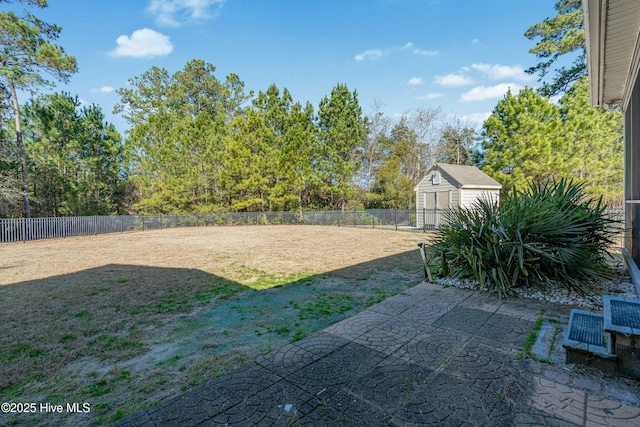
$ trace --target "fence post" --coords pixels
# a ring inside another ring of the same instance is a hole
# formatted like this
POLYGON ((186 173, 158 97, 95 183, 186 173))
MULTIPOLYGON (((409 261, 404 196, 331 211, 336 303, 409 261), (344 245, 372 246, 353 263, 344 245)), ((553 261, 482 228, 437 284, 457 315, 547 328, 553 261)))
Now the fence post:
MULTIPOLYGON (((136 224, 141 225, 142 230, 159 228, 165 229, 178 224, 177 216, 150 216, 149 221, 143 216, 125 216, 119 215, 117 219, 105 216, 63 217, 49 218, 22 218, 0 219, 0 242, 24 242, 33 240, 74 236, 87 236, 119 231, 123 234, 125 226, 139 229, 136 224)), ((266 224, 270 224, 272 220, 280 220, 282 225, 294 223, 317 225, 332 225, 345 226, 352 221, 354 229, 358 227, 358 214, 371 215, 371 227, 375 228, 377 219, 379 228, 386 228, 392 219, 396 231, 400 230, 399 224, 402 220, 405 227, 413 228, 412 224, 419 225, 420 209, 422 209, 423 232, 429 232, 443 224, 441 217, 443 209, 434 209, 418 208, 416 210, 392 208, 393 212, 389 209, 352 210, 350 220, 348 211, 300 211, 299 216, 283 211, 274 212, 272 217, 266 212, 240 213, 229 217, 232 223, 234 219, 241 224, 248 224, 255 219, 255 224, 261 224, 264 218, 266 224), (308 214, 310 219, 305 219, 308 214)), ((618 240, 622 239, 625 231, 624 225, 617 226, 611 228, 618 240)), ((192 225, 207 223, 209 216, 197 217, 198 221, 192 225)), ((609 216, 614 217, 620 212, 608 212, 609 216)), ((364 216, 362 226, 366 226, 366 216, 364 216)))

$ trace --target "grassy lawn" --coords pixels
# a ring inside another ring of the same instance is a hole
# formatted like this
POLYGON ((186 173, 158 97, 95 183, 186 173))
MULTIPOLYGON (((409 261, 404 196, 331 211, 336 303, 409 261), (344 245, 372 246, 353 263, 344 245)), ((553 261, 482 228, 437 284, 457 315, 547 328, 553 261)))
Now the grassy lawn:
POLYGON ((258 226, 175 229, 5 245, 0 247, 0 321, 5 332, 0 338, 0 400, 8 402, 90 403, 92 411, 82 414, 54 414, 0 415, 0 425, 72 425, 105 424, 220 375, 288 343, 293 342, 422 281, 422 263, 416 246, 426 235, 379 230, 305 226, 258 226))

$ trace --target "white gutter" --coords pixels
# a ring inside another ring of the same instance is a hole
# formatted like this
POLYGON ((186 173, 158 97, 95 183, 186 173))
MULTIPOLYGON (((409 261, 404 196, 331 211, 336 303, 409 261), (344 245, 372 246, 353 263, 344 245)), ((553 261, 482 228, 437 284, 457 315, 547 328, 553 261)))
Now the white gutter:
POLYGON ((599 45, 601 37, 600 32, 600 20, 601 0, 582 0, 582 4, 587 58, 587 68, 589 77, 590 95, 590 102, 592 106, 598 106, 602 97, 601 92, 602 74, 603 68, 600 61, 600 52, 599 45))
POLYGON ((605 25, 607 14, 607 6, 608 0, 600 0, 600 9, 598 19, 599 42, 598 47, 599 69, 598 83, 599 87, 598 96, 598 105, 604 108, 608 107, 604 102, 604 85, 605 63, 605 37, 606 33, 605 29, 605 25))

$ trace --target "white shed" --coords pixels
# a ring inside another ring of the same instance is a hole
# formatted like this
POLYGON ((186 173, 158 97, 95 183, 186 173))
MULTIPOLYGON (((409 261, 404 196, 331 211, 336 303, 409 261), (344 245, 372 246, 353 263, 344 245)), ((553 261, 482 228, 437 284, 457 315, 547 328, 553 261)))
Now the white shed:
POLYGON ((502 185, 475 166, 466 166, 446 164, 434 164, 427 172, 424 178, 415 186, 416 198, 417 227, 421 228, 430 226, 434 227, 438 225, 440 221, 439 214, 442 210, 451 206, 470 207, 477 199, 489 197, 498 202, 499 194, 502 185))

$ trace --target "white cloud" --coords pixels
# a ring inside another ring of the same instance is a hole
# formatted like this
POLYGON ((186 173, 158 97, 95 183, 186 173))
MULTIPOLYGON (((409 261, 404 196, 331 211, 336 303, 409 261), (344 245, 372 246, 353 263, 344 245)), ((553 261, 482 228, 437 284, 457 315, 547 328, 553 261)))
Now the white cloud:
POLYGON ((480 40, 477 38, 473 38, 475 39, 472 39, 471 43, 474 45, 476 45, 480 44, 480 40))
POLYGON ((209 18, 212 14, 211 10, 214 6, 218 11, 223 5, 226 0, 150 0, 147 10, 156 17, 156 21, 159 25, 174 26, 179 26, 185 23, 209 18))
POLYGON ((470 122, 476 125, 476 126, 480 126, 490 117, 492 113, 490 112, 483 112, 479 113, 473 113, 459 117, 464 122, 470 122))
POLYGON ((118 47, 111 54, 117 56, 148 58, 165 55, 172 52, 173 46, 169 39, 169 37, 163 34, 147 28, 143 28, 133 32, 131 37, 124 35, 119 36, 116 40, 118 47))
POLYGON ((419 85, 423 84, 423 79, 419 77, 414 77, 410 79, 409 79, 407 83, 409 85, 419 85))
POLYGON ((437 76, 434 78, 434 82, 442 86, 459 86, 471 84, 473 83, 473 80, 461 74, 450 74, 443 76, 437 76))
POLYGON ((496 80, 513 79, 521 81, 531 81, 533 77, 525 72, 519 65, 510 66, 506 66, 498 64, 493 65, 480 63, 471 65, 472 68, 483 73, 491 80, 496 80))
POLYGON ((490 99, 495 99, 503 97, 510 88, 513 95, 521 90, 523 86, 513 83, 503 83, 493 86, 479 86, 474 88, 467 92, 462 94, 460 100, 464 102, 480 101, 490 99))
POLYGON ((416 54, 427 56, 434 56, 439 54, 439 51, 431 50, 414 49, 413 53, 416 54))
POLYGON ((103 93, 110 93, 114 91, 114 88, 110 86, 105 86, 95 89, 91 89, 91 92, 96 93, 96 92, 103 93))
POLYGON ((355 55, 355 60, 358 62, 364 61, 362 60, 366 59, 372 59, 370 60, 376 59, 382 56, 382 51, 378 49, 374 49, 372 50, 367 50, 359 54, 355 55))
POLYGON ((401 46, 389 47, 382 49, 371 49, 355 55, 355 59, 358 63, 366 59, 372 60, 377 59, 383 56, 392 55, 396 52, 410 49, 413 54, 428 56, 438 55, 440 51, 432 50, 423 50, 418 48, 414 48, 414 42, 408 42, 401 46))
POLYGON ((438 98, 444 96, 444 94, 440 93, 429 93, 421 97, 420 95, 418 98, 420 100, 428 100, 438 98))

